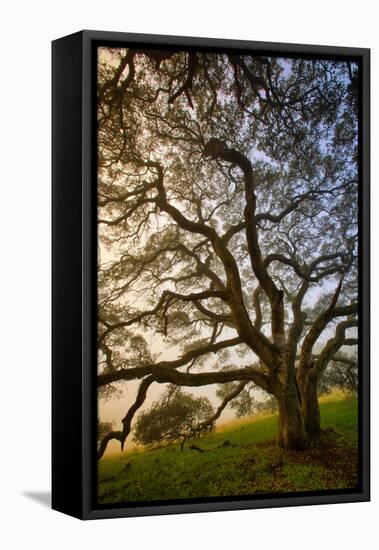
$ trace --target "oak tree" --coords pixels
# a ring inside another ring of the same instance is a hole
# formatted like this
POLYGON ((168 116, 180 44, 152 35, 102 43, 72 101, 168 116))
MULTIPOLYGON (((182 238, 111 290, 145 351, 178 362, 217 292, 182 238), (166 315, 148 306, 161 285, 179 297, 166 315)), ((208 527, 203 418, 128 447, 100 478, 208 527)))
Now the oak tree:
MULTIPOLYGON (((193 387, 235 382, 232 394, 253 384, 275 399, 279 410, 278 442, 283 448, 303 450, 320 429, 317 388, 320 380, 336 354, 357 343, 358 307, 357 274, 358 264, 357 231, 359 75, 357 65, 343 60, 284 58, 240 52, 228 53, 174 49, 100 48, 98 70, 98 216, 99 236, 98 313, 98 386, 102 393, 133 379, 140 381, 135 400, 124 416, 121 430, 112 430, 103 437, 98 454, 101 458, 110 439, 117 439, 123 448, 135 417, 153 383, 193 387)), ((226 403, 235 397, 226 395, 226 403)))
POLYGON ((173 443, 179 440, 182 452, 186 440, 199 436, 202 432, 209 431, 213 428, 213 424, 208 421, 214 413, 213 408, 208 398, 204 397, 196 397, 183 391, 179 386, 170 385, 162 396, 159 401, 155 401, 149 409, 139 414, 134 427, 134 440, 143 445, 150 446, 155 446, 162 443, 173 443))

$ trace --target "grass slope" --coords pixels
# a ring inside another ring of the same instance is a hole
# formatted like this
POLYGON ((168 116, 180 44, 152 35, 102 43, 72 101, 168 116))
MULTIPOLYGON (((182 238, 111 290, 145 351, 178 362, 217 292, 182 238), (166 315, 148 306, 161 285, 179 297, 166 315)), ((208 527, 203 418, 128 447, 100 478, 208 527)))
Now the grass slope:
POLYGON ((278 448, 275 441, 277 426, 276 415, 230 424, 194 442, 203 452, 188 449, 191 443, 187 443, 182 453, 177 445, 148 451, 125 453, 102 459, 99 463, 98 502, 103 504, 150 500, 163 500, 177 498, 193 498, 285 492, 353 488, 357 485, 357 400, 336 394, 320 403, 323 432, 321 439, 305 452, 288 452, 278 448))

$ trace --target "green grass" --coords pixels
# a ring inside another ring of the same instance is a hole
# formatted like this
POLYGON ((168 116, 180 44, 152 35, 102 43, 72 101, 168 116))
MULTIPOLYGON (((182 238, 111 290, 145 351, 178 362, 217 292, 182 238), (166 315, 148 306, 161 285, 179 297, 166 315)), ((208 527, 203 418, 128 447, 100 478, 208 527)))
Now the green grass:
POLYGON ((177 445, 149 451, 125 453, 103 458, 99 463, 98 502, 104 504, 147 500, 210 497, 279 492, 308 491, 332 489, 355 488, 357 481, 357 400, 335 394, 332 399, 326 399, 320 404, 323 434, 319 441, 304 452, 288 452, 278 448, 275 441, 277 426, 276 415, 225 425, 223 429, 195 441, 195 445, 203 449, 203 453, 188 449, 191 443, 187 443, 182 453, 177 445))

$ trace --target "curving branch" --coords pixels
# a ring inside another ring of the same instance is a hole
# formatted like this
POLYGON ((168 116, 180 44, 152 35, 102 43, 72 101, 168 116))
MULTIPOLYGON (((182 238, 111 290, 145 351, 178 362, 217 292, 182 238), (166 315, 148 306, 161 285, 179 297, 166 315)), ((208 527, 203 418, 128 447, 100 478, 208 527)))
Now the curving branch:
POLYGON ((201 432, 209 426, 212 426, 215 421, 219 418, 226 407, 229 403, 231 401, 238 396, 248 383, 247 381, 243 381, 237 385, 235 389, 228 394, 223 400, 217 408, 213 415, 208 418, 200 423, 195 427, 195 432, 201 432))
POLYGON ((202 372, 198 373, 184 372, 179 371, 172 367, 172 362, 167 365, 160 364, 127 369, 121 369, 116 372, 109 373, 98 376, 98 386, 121 380, 130 380, 150 375, 154 375, 154 380, 159 383, 172 383, 179 386, 199 387, 200 386, 222 383, 241 381, 251 381, 268 392, 272 393, 273 386, 269 376, 261 370, 250 366, 243 368, 226 371, 202 372))
POLYGON ((358 320, 354 318, 348 319, 339 323, 336 328, 334 337, 328 340, 324 348, 317 358, 314 365, 314 369, 319 377, 325 370, 328 364, 343 345, 358 345, 358 339, 354 338, 345 338, 345 334, 348 329, 358 326, 358 320))
POLYGON ((99 88, 98 92, 99 102, 104 98, 105 103, 110 104, 113 102, 119 102, 134 78, 135 74, 134 58, 136 54, 135 50, 130 48, 121 60, 119 65, 116 69, 112 78, 107 81, 101 86, 99 88), (120 78, 128 65, 129 70, 127 78, 120 85, 120 78), (109 93, 109 90, 114 91, 109 93))
MULTIPOLYGON (((238 333, 242 340, 251 347, 261 360, 265 362, 269 368, 275 369, 281 359, 278 347, 279 339, 279 327, 284 334, 284 315, 282 301, 282 291, 276 289, 278 293, 272 300, 278 305, 273 316, 274 335, 274 346, 264 334, 253 326, 244 303, 241 280, 238 266, 236 260, 214 228, 202 223, 196 222, 188 219, 173 205, 168 202, 163 181, 163 169, 159 162, 147 161, 143 165, 155 169, 157 173, 157 186, 158 194, 157 205, 171 216, 174 221, 183 229, 192 233, 204 235, 209 240, 216 254, 223 264, 227 281, 228 304, 238 333)), ((231 157, 226 153, 226 157, 234 159, 236 153, 239 160, 246 169, 250 163, 243 155, 232 149, 231 157)), ((255 239, 257 244, 259 238, 255 232, 255 239)), ((266 271, 267 276, 270 280, 272 285, 276 288, 266 271)), ((204 154, 209 155, 207 147, 204 154)), ((259 255, 261 250, 257 247, 259 255)))
POLYGON ((118 440, 121 445, 121 450, 123 450, 126 439, 130 433, 131 429, 131 423, 135 414, 145 401, 148 389, 154 381, 154 376, 149 376, 141 382, 137 394, 135 401, 129 409, 122 421, 123 425, 123 431, 110 431, 104 436, 100 443, 98 451, 98 459, 101 459, 105 452, 108 444, 112 440, 118 440))
POLYGON ((220 159, 230 163, 239 167, 244 175, 246 205, 244 211, 247 244, 252 268, 254 273, 258 280, 261 287, 269 298, 272 312, 272 317, 271 321, 273 341, 278 350, 282 351, 285 345, 284 309, 283 300, 283 291, 278 289, 268 272, 267 267, 263 259, 259 241, 258 230, 256 218, 256 206, 255 179, 251 162, 245 155, 234 149, 227 147, 225 143, 217 139, 211 139, 206 145, 204 151, 204 155, 216 160, 220 159))
POLYGON ((128 368, 123 368, 116 370, 106 372, 98 375, 97 382, 99 387, 121 380, 130 380, 138 378, 142 378, 150 374, 155 374, 161 372, 161 369, 166 369, 173 370, 185 366, 194 359, 210 353, 216 353, 221 350, 241 344, 242 340, 238 337, 229 339, 199 347, 189 351, 176 360, 170 361, 162 361, 158 363, 142 365, 143 366, 128 368))
POLYGON ((293 258, 288 258, 282 254, 275 253, 267 255, 264 262, 267 267, 273 262, 276 261, 288 266, 292 267, 294 271, 299 278, 309 281, 311 283, 317 282, 326 277, 333 274, 340 273, 347 268, 345 263, 334 263, 317 274, 312 276, 312 274, 320 263, 333 259, 339 259, 343 260, 346 258, 346 254, 342 253, 338 253, 331 255, 325 255, 318 258, 309 266, 302 266, 293 258))
MULTIPOLYGON (((290 214, 298 209, 300 205, 308 200, 317 200, 318 197, 327 194, 332 194, 339 190, 344 188, 344 186, 337 186, 327 189, 312 189, 304 193, 294 196, 288 205, 282 211, 277 214, 270 212, 266 212, 256 213, 255 218, 256 225, 263 221, 268 221, 274 224, 278 224, 290 214)), ((222 236, 222 238, 226 244, 229 242, 234 235, 246 229, 246 220, 241 220, 240 222, 230 227, 222 236)))
POLYGON ((305 337, 301 347, 300 360, 300 368, 307 368, 311 360, 312 349, 319 337, 330 321, 331 321, 335 318, 354 314, 358 312, 358 304, 356 303, 337 307, 336 305, 342 289, 343 277, 342 277, 333 295, 330 305, 318 315, 305 337))
MULTIPOLYGON (((126 439, 130 432, 131 428, 131 423, 136 412, 142 405, 146 398, 147 391, 149 387, 153 382, 164 383, 172 383, 179 386, 185 386, 196 387, 218 383, 225 383, 237 381, 243 381, 223 401, 213 416, 201 425, 201 429, 218 418, 228 403, 239 394, 247 383, 252 381, 267 391, 271 391, 271 385, 267 376, 257 369, 250 367, 228 371, 211 372, 197 373, 198 374, 180 372, 164 367, 154 368, 154 374, 151 374, 141 382, 135 401, 128 411, 123 420, 123 431, 110 431, 103 437, 98 450, 98 459, 102 458, 104 454, 108 444, 112 440, 118 440, 121 444, 121 451, 123 449, 126 439)), ((117 372, 123 376, 117 379, 133 379, 127 376, 128 371, 124 369, 123 372, 117 372)))
POLYGON ((297 356, 298 345, 303 333, 306 318, 306 314, 302 310, 302 303, 310 285, 309 281, 306 277, 303 281, 297 294, 294 298, 292 302, 293 321, 288 331, 287 348, 288 360, 292 367, 294 368, 297 356))
POLYGON ((199 65, 197 55, 195 52, 189 52, 188 56, 187 75, 185 80, 176 92, 169 97, 168 103, 171 104, 184 93, 186 96, 189 104, 192 109, 194 108, 191 98, 190 93, 191 88, 192 90, 193 81, 199 65))
POLYGON ((144 195, 150 190, 155 188, 155 182, 148 182, 143 185, 132 191, 113 196, 108 196, 103 193, 98 192, 98 207, 104 207, 110 204, 121 203, 133 197, 140 195, 144 195))
POLYGON ((109 334, 115 330, 137 324, 147 317, 150 317, 157 314, 163 309, 166 313, 170 303, 173 299, 188 302, 196 302, 211 298, 219 298, 227 301, 227 294, 222 291, 208 290, 196 293, 191 293, 187 295, 168 290, 164 290, 157 304, 153 309, 142 312, 126 321, 122 321, 112 324, 106 321, 100 313, 97 318, 107 327, 106 329, 99 338, 100 342, 104 340, 109 334))

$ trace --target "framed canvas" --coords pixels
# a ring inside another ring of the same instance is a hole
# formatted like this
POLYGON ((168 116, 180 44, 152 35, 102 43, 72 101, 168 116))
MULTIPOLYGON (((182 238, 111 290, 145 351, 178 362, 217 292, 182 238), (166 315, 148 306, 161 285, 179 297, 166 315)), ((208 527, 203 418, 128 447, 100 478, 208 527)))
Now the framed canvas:
POLYGON ((83 519, 363 501, 369 500, 369 51, 365 49, 85 31, 53 41, 53 463, 52 508, 83 519))

